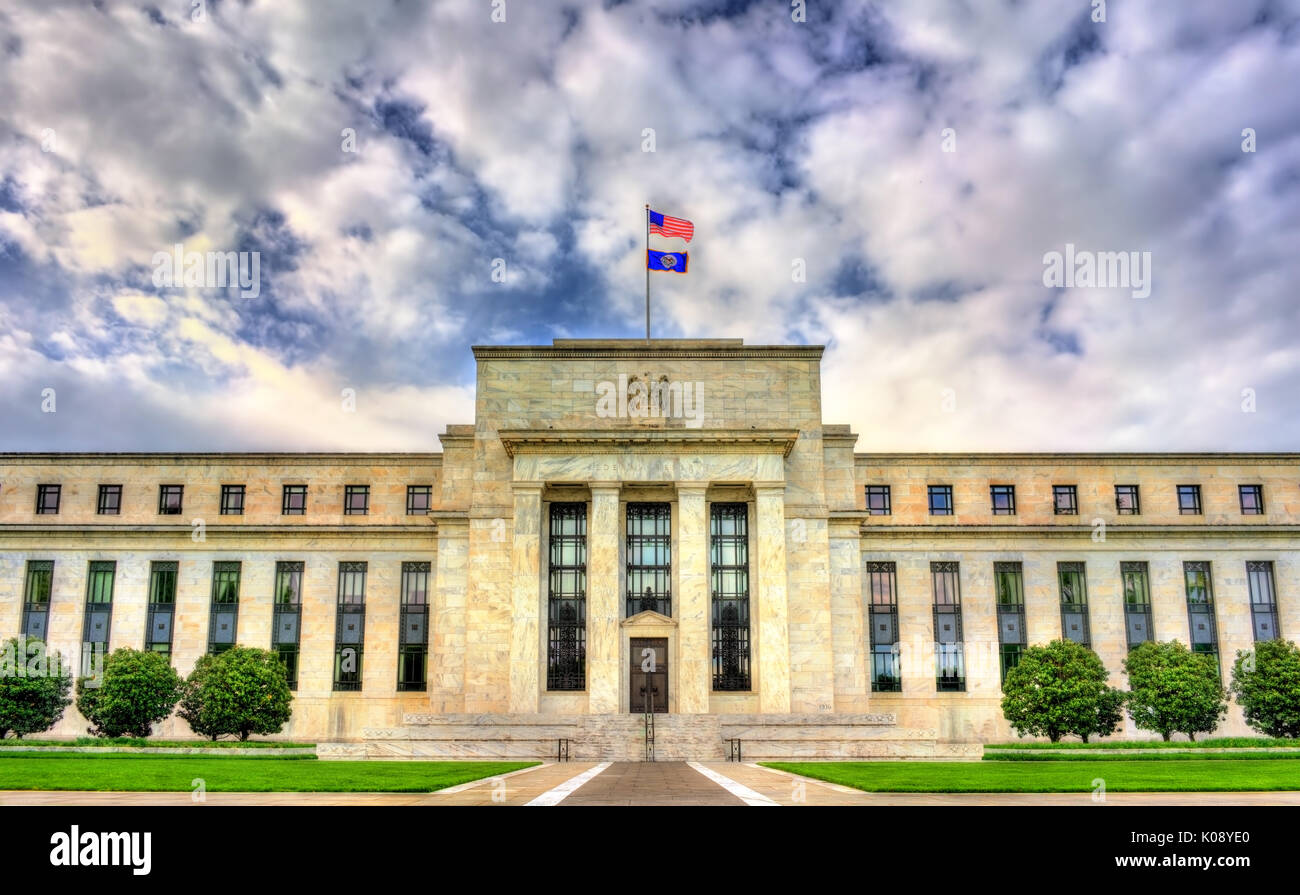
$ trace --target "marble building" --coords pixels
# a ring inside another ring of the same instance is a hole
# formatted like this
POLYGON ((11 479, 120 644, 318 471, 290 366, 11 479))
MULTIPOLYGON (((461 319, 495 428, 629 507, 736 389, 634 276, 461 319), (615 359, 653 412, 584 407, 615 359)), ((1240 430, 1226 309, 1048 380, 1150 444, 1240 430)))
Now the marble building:
MULTIPOLYGON (((574 757, 640 757, 652 711, 659 757, 719 758, 739 740, 745 756, 951 756, 1012 736, 999 711, 1001 677, 1026 645, 1068 636, 1095 648, 1118 684, 1125 651, 1143 639, 1177 639, 1217 656, 1226 682, 1236 650, 1300 631, 1300 454, 870 454, 871 433, 822 421, 819 346, 753 346, 720 340, 557 340, 550 346, 478 346, 475 421, 446 428, 439 452, 367 454, 0 454, 0 636, 31 632, 78 664, 102 645, 163 650, 185 674, 201 654, 237 643, 279 650, 295 684, 294 718, 283 736, 327 743, 335 755, 553 755, 565 739, 574 757)), ((53 734, 82 735, 86 723, 72 708, 53 734)), ((1235 705, 1220 732, 1247 733, 1235 705)), ((159 735, 189 736, 182 720, 160 724, 159 735)))

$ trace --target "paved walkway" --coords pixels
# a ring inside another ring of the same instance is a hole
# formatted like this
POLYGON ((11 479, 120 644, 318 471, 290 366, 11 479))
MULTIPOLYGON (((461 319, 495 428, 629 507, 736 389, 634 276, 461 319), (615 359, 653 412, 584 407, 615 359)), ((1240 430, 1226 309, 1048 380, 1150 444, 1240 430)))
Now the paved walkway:
POLYGON ((746 803, 684 762, 615 763, 559 803, 565 806, 655 806, 678 805, 742 806, 746 803))
MULTIPOLYGON (((868 793, 751 764, 723 763, 612 763, 576 762, 560 764, 549 763, 498 777, 487 778, 434 793, 208 793, 203 803, 195 802, 190 793, 0 791, 1 805, 432 805, 560 805, 569 806, 636 805, 785 806, 830 805, 886 806, 891 805, 1094 805, 1091 793, 1021 794, 868 793)), ((1300 805, 1300 792, 1272 793, 1107 793, 1104 805, 1229 806, 1268 805, 1300 805)))

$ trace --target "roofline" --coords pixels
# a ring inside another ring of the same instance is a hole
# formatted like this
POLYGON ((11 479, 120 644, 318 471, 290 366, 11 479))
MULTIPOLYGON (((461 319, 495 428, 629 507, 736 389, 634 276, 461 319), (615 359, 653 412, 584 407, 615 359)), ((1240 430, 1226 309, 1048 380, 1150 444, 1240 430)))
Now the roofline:
POLYGON ((854 453, 855 464, 868 464, 874 461, 888 462, 909 461, 924 463, 989 463, 993 462, 1030 463, 1058 462, 1105 463, 1190 462, 1194 463, 1217 462, 1233 462, 1300 463, 1300 452, 1043 452, 890 452, 854 453))
POLYGON ((628 359, 641 358, 715 360, 727 360, 748 358, 820 360, 824 351, 823 345, 745 345, 716 340, 700 340, 694 345, 691 340, 625 340, 613 341, 595 340, 589 345, 560 344, 556 345, 474 345, 472 350, 476 360, 517 359, 628 359))
POLYGON ((261 462, 365 461, 381 460, 442 463, 443 452, 173 452, 0 452, 0 466, 9 463, 59 462, 102 462, 144 460, 183 463, 207 460, 261 462))

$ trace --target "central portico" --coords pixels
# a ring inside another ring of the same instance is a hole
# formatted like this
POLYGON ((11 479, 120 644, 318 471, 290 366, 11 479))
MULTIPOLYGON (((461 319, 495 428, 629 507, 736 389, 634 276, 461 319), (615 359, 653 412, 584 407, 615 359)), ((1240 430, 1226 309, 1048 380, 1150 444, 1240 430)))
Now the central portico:
POLYGON ((465 506, 463 526, 445 508, 438 516, 440 573, 469 558, 463 597, 442 586, 432 630, 469 633, 464 642, 431 651, 430 701, 433 712, 508 712, 514 714, 615 714, 642 710, 646 699, 658 699, 655 709, 678 714, 828 712, 834 710, 831 650, 825 635, 831 597, 824 573, 828 549, 819 389, 820 346, 756 347, 726 340, 557 340, 553 346, 477 346, 478 382, 475 425, 450 428, 444 437, 444 507, 465 506), (791 572, 820 565, 821 576, 809 575, 794 614, 788 596, 791 572), (798 652, 801 678, 791 679, 792 648, 798 652), (797 535, 794 567, 787 542, 797 535))

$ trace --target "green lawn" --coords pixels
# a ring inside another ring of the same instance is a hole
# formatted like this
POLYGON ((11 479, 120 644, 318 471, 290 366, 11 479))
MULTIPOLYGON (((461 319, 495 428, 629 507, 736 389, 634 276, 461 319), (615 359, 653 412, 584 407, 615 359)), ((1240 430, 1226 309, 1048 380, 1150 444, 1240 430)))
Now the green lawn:
POLYGON ((766 766, 871 792, 1090 792, 1097 778, 1104 780, 1107 792, 1244 791, 1300 791, 1300 759, 1274 760, 1200 760, 1175 762, 1125 761, 1118 760, 1051 762, 761 762, 766 766))
POLYGON ((110 754, 106 755, 29 753, 0 756, 0 790, 173 791, 193 791, 199 778, 208 792, 428 792, 529 767, 539 762, 320 761, 311 756, 268 758, 110 754))
POLYGON ((1132 754, 1127 750, 1110 753, 1059 751, 1019 751, 996 754, 985 753, 982 757, 983 762, 1058 762, 1123 761, 1131 762, 1146 761, 1170 762, 1174 761, 1239 760, 1252 760, 1256 761, 1281 760, 1300 761, 1300 749, 1291 749, 1286 752, 1272 753, 1248 752, 1229 752, 1209 754, 1195 752, 1181 753, 1155 752, 1148 754, 1132 754))

